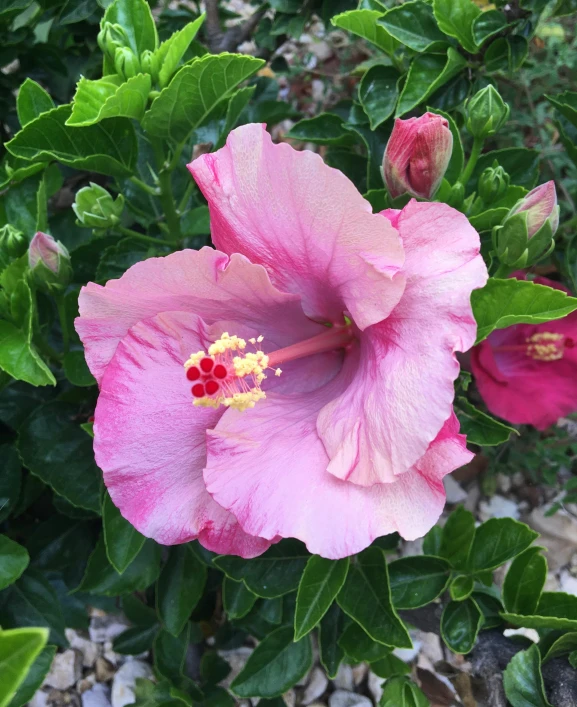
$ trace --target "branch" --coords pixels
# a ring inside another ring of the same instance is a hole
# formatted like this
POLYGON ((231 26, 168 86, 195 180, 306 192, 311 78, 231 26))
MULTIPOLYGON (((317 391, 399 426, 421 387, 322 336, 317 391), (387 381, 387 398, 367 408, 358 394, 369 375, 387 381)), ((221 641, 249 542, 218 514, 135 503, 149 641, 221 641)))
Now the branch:
POLYGON ((212 53, 228 52, 236 50, 243 42, 249 39, 263 17, 266 14, 267 8, 266 4, 261 7, 257 10, 242 24, 233 26, 225 32, 221 29, 218 11, 218 0, 206 0, 206 21, 205 25, 209 48, 212 53))

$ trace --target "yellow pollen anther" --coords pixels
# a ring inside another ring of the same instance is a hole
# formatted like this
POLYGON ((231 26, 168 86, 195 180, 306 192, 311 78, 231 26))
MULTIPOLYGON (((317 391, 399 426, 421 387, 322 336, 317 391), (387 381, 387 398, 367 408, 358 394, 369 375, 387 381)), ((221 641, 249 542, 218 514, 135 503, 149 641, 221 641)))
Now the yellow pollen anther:
POLYGON ((257 338, 257 342, 260 343, 264 340, 264 336, 263 335, 259 335, 257 338))
POLYGON ((539 332, 526 339, 527 347, 527 355, 535 360, 542 361, 553 361, 562 359, 564 354, 564 347, 563 343, 564 337, 562 334, 549 332, 539 332))
POLYGON ((282 370, 279 368, 278 367, 275 371, 275 376, 280 377, 281 373, 282 375, 282 370))

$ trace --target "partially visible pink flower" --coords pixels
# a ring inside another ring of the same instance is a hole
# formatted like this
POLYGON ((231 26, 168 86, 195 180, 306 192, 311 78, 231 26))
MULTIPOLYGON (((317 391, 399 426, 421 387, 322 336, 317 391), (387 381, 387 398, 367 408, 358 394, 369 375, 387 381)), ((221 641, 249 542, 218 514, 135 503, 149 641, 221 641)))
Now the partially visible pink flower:
POLYGON ((477 329, 470 307, 470 292, 485 283, 488 274, 479 253, 479 237, 463 215, 445 205, 410 203, 403 211, 374 214, 349 180, 310 151, 298 152, 285 144, 275 145, 261 125, 247 125, 233 131, 221 151, 200 157, 188 167, 208 200, 214 244, 219 250, 184 251, 139 263, 104 287, 91 283, 80 294, 80 316, 75 325, 85 346, 88 364, 101 385, 94 423, 96 459, 114 503, 139 531, 167 545, 198 538, 209 550, 251 557, 282 537, 300 538, 311 551, 333 559, 361 551, 377 537, 397 530, 407 539, 423 535, 436 521, 444 505, 443 476, 471 460, 453 412, 453 384, 459 369, 454 353, 472 347, 477 329))
POLYGON ((69 255, 67 250, 59 241, 55 241, 53 237, 42 232, 37 232, 30 243, 28 254, 29 256, 29 267, 33 270, 40 261, 54 273, 58 272, 62 259, 69 260, 69 255))
MULTIPOLYGON (((529 424, 541 430, 553 424, 561 417, 577 410, 577 313, 573 313, 562 319, 536 325, 518 325, 495 331, 471 351, 471 366, 478 389, 490 412, 514 424, 529 424)), ((535 283, 570 292, 560 284, 543 277, 537 277, 535 283)), ((518 279, 526 279, 523 271, 512 274, 518 279)))
POLYGON ((511 215, 523 212, 527 212, 527 221, 528 237, 530 238, 536 234, 547 221, 550 222, 552 234, 555 234, 559 224, 559 208, 557 204, 557 199, 555 185, 554 181, 550 181, 535 188, 519 201, 515 207, 511 210, 511 215))
POLYGON ((446 172, 452 154, 453 138, 447 120, 439 115, 428 112, 423 115, 405 120, 397 118, 385 151, 383 165, 384 180, 390 195, 394 198, 406 193, 430 200, 438 188, 446 172))

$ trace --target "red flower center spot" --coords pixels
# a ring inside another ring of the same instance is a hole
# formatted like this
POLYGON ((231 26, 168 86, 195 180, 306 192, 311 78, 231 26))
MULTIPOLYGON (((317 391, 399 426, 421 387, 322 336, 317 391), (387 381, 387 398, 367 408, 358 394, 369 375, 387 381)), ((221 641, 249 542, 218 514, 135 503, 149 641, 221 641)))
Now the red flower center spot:
POLYGON ((213 368, 214 364, 214 362, 211 358, 207 357, 204 357, 200 362, 200 368, 203 373, 207 374, 211 372, 213 368))
POLYGON ((209 395, 213 395, 217 393, 220 388, 220 386, 218 382, 214 380, 209 380, 205 385, 206 394, 209 395))
POLYGON ((218 379, 222 380, 226 378, 227 376, 227 370, 225 366, 221 364, 217 364, 214 368, 213 372, 213 376, 218 379))
POLYGON ((200 369, 196 366, 192 366, 188 368, 186 372, 186 376, 189 381, 194 381, 199 379, 201 375, 200 369))
POLYGON ((202 383, 198 383, 193 386, 192 387, 191 391, 193 396, 197 398, 201 398, 205 396, 205 387, 202 383))
POLYGON ((571 337, 567 337, 565 341, 565 347, 571 349, 575 347, 575 342, 571 337))

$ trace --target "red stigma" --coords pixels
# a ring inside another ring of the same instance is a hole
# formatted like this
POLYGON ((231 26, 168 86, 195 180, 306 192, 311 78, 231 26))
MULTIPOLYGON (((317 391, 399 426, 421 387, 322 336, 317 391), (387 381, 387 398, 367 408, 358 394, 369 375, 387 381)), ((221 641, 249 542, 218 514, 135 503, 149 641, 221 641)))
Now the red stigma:
POLYGON ((223 379, 227 377, 227 370, 225 366, 221 364, 217 364, 214 368, 213 372, 213 376, 218 379, 223 379))
POLYGON ((201 398, 205 396, 205 386, 200 383, 193 385, 191 391, 193 396, 197 398, 201 398))
POLYGON ((190 381, 194 381, 199 379, 201 374, 199 368, 195 366, 191 366, 191 367, 187 369, 186 374, 187 379, 190 381))
POLYGON ((205 357, 200 362, 200 367, 203 373, 207 374, 211 372, 213 368, 214 364, 214 362, 211 358, 205 357))
POLYGON ((218 382, 214 380, 210 380, 205 384, 206 394, 209 395, 214 395, 218 391, 220 387, 218 382))
POLYGON ((575 342, 571 337, 567 337, 564 343, 566 348, 574 348, 575 344, 575 342))

